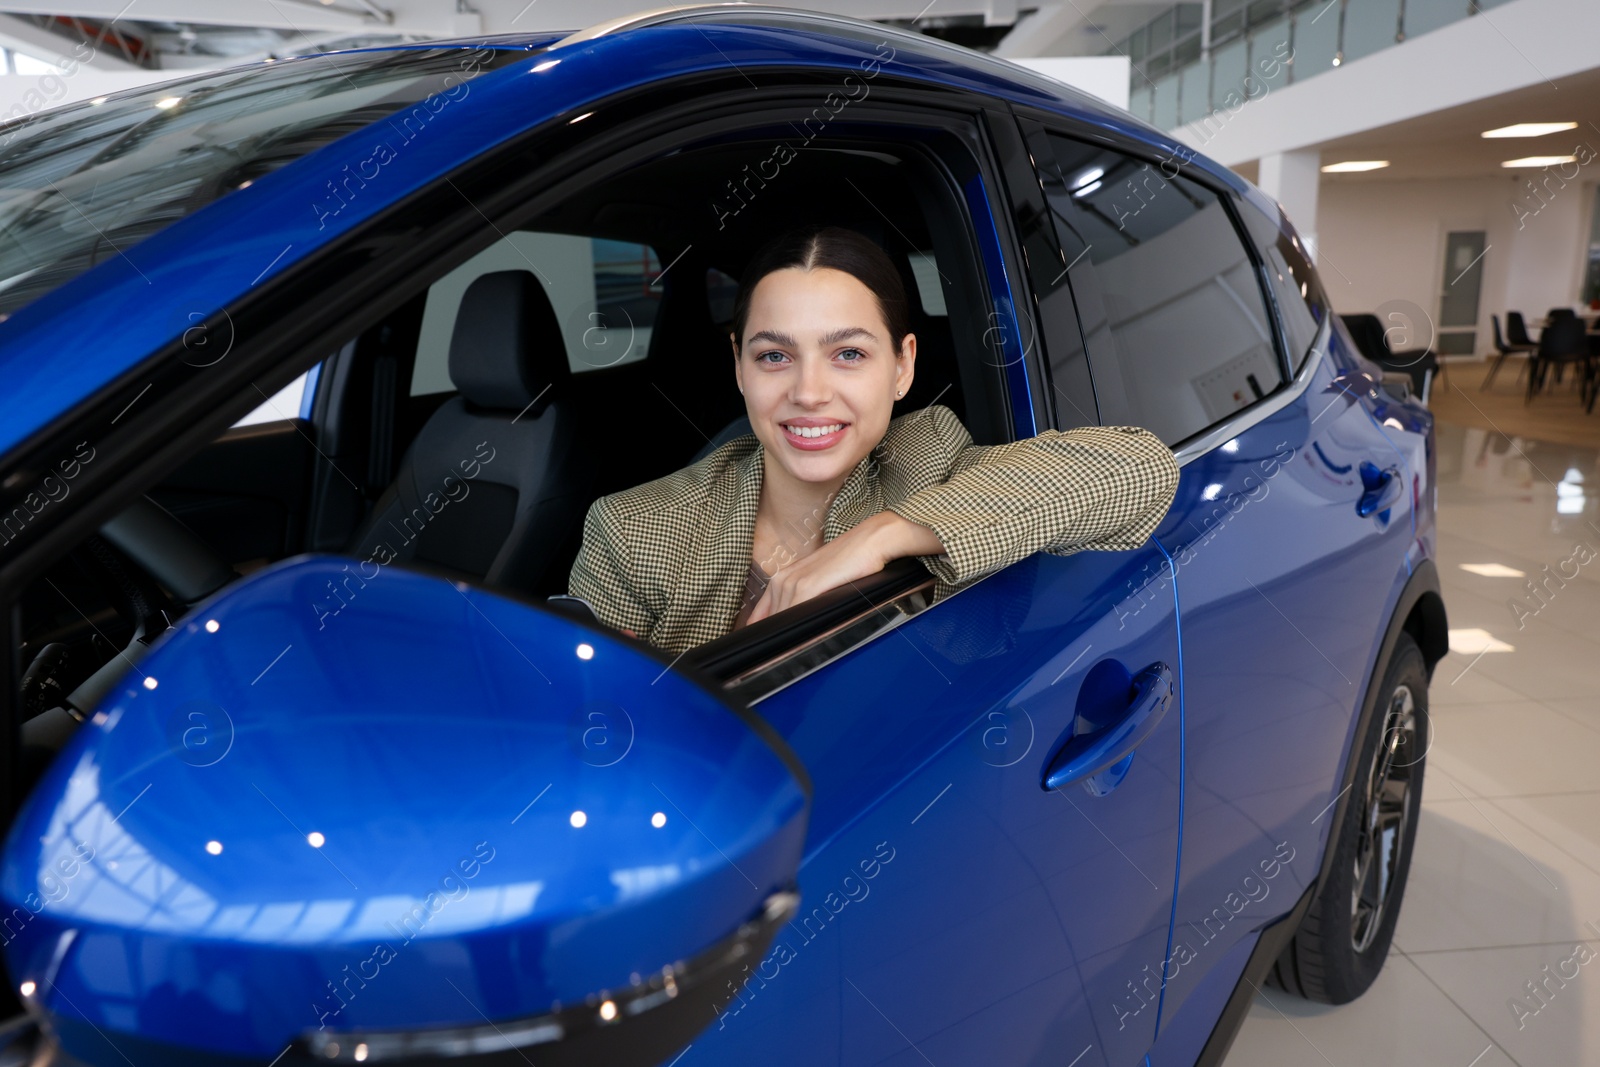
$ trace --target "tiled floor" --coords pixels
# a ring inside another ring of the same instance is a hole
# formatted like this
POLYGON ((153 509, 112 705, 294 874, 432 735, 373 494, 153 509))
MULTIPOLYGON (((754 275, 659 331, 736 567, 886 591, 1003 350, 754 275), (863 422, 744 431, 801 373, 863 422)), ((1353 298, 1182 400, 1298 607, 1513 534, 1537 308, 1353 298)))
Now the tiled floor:
POLYGON ((1436 669, 1429 689, 1434 728, 1414 863, 1391 954, 1378 982, 1361 1000, 1341 1007, 1313 1004, 1271 989, 1258 998, 1227 1060, 1228 1067, 1403 1065, 1407 1067, 1575 1067, 1600 1063, 1600 454, 1594 449, 1507 438, 1490 431, 1444 424, 1438 428, 1440 529, 1438 557, 1454 647, 1436 669), (1538 602, 1524 584, 1571 559, 1579 574, 1538 602), (1496 563, 1525 576, 1484 576, 1462 567, 1496 563), (1478 629, 1510 649, 1478 653, 1485 640, 1478 629), (1542 999, 1533 999, 1525 983, 1545 981, 1542 999), (1507 603, 1519 595, 1531 614, 1520 614, 1507 603), (1551 980, 1559 965, 1577 978, 1551 980))

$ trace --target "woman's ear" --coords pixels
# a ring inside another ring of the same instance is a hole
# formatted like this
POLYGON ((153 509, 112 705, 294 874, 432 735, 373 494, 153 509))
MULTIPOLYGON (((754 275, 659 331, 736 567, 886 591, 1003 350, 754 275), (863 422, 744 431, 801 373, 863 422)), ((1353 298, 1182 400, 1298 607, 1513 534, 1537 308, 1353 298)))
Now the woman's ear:
POLYGON ((742 396, 743 393, 742 376, 742 366, 739 356, 739 346, 738 341, 734 334, 730 331, 729 338, 734 360, 734 364, 736 384, 742 396))
POLYGON ((896 399, 902 399, 910 389, 914 378, 914 368, 916 356, 916 339, 914 334, 909 333, 904 336, 897 358, 897 368, 895 381, 896 399))

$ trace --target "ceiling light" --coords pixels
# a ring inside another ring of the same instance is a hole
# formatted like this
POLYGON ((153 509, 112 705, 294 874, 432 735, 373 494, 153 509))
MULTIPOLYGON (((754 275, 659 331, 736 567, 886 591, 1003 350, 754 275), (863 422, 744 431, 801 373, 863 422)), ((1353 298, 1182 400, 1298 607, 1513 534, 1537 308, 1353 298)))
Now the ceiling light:
POLYGON ((1561 155, 1559 156, 1533 156, 1504 161, 1500 164, 1504 168, 1540 168, 1574 162, 1576 162, 1574 155, 1561 155))
POLYGON ((1385 168, 1391 165, 1389 160, 1367 160, 1365 161, 1349 161, 1325 165, 1320 168, 1322 173, 1349 173, 1370 171, 1385 168))
POLYGON ((161 110, 169 110, 177 106, 182 101, 182 97, 164 97, 156 102, 153 106, 161 110))
POLYGON ((1542 123, 1519 123, 1485 131, 1480 135, 1484 138, 1516 138, 1537 137, 1576 128, 1578 124, 1574 122, 1546 122, 1542 123))

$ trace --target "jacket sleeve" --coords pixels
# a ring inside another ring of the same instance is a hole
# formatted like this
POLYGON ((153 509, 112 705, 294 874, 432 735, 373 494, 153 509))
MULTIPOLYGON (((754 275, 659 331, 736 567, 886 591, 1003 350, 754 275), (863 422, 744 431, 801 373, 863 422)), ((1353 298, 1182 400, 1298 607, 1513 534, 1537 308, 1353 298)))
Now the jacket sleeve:
POLYGON ((889 510, 932 529, 945 547, 945 555, 918 558, 943 582, 953 585, 1012 564, 1040 550, 1063 556, 1083 549, 1126 550, 1142 546, 1165 516, 1175 496, 1180 471, 1172 452, 1153 432, 1134 426, 1081 427, 1065 431, 1048 430, 1032 438, 996 446, 976 446, 951 412, 941 428, 949 445, 957 450, 948 477, 889 505, 889 510))
POLYGON ((601 497, 591 505, 585 520, 581 547, 569 576, 569 594, 584 599, 603 623, 617 629, 630 629, 647 642, 657 621, 632 572, 632 558, 624 538, 623 524, 613 512, 608 497, 601 497))

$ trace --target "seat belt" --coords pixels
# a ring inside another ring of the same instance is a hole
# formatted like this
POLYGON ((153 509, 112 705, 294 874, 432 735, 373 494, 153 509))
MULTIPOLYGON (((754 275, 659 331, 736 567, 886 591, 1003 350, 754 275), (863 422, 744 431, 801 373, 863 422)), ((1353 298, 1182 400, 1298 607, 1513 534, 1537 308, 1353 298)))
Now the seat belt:
POLYGON ((382 355, 374 360, 369 439, 368 465, 365 492, 369 503, 376 500, 389 486, 393 478, 393 455, 397 362, 393 355, 382 355))

